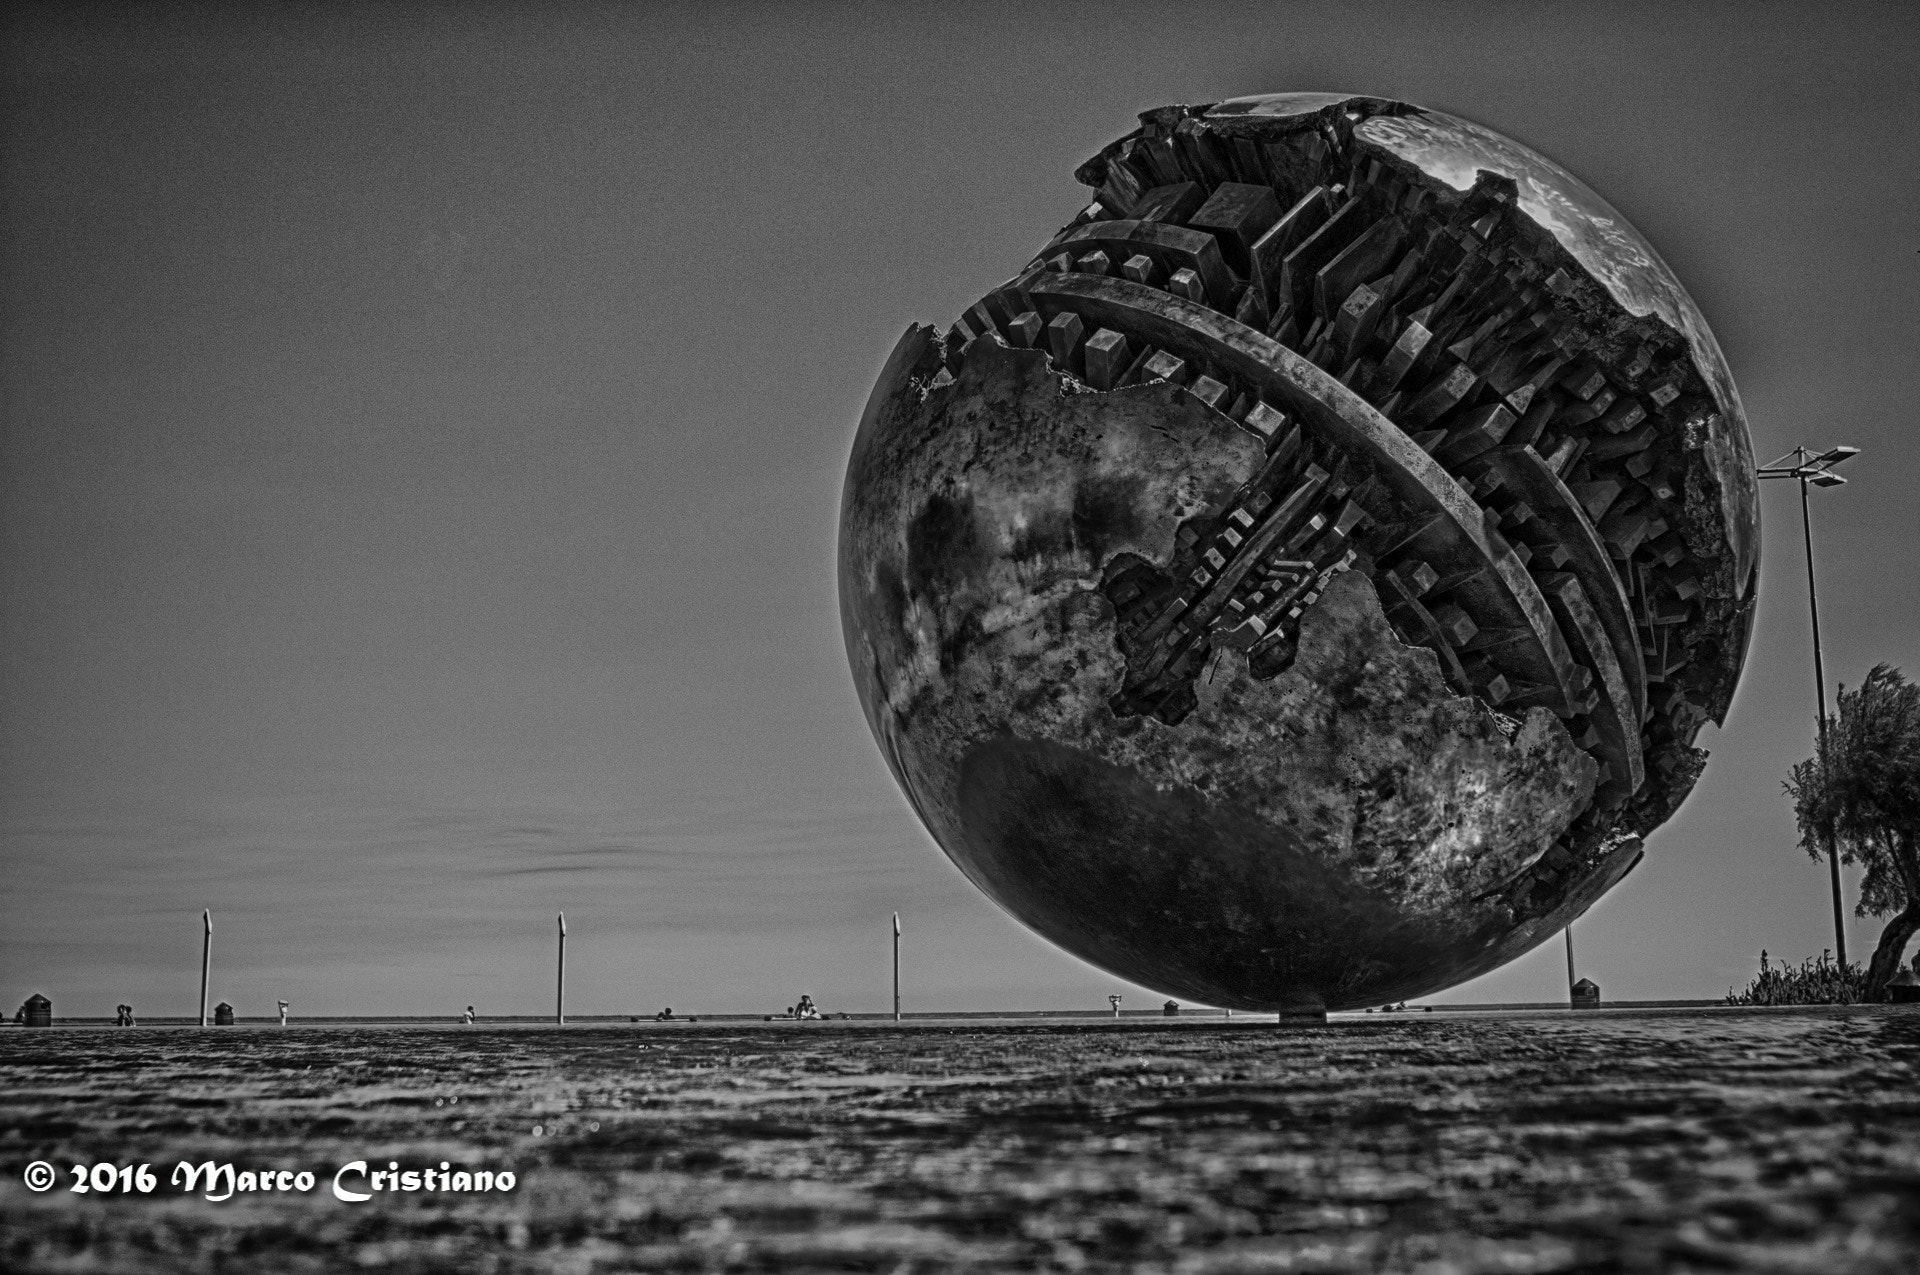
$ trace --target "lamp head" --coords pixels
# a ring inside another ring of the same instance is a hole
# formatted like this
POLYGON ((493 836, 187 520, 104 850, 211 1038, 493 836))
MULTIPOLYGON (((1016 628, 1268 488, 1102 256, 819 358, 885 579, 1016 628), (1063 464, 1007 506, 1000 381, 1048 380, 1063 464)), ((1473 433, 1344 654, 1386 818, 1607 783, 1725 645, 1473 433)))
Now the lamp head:
POLYGON ((1861 449, 1851 446, 1836 446, 1816 458, 1816 463, 1821 463, 1831 466, 1842 462, 1858 454, 1861 449))
POLYGON ((1814 486, 1827 487, 1846 484, 1848 480, 1840 475, 1823 472, 1812 476, 1809 480, 1814 486))

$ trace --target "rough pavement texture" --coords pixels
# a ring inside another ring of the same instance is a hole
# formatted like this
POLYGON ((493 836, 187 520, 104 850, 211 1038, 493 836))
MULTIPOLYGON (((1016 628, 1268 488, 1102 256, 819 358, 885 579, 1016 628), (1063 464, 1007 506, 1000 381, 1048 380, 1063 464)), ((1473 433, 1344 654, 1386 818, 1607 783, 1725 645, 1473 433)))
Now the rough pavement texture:
POLYGON ((62 1029, 0 1032, 0 1266, 11 1271, 332 1270, 559 1272, 658 1270, 1640 1271, 1909 1272, 1920 1267, 1920 1014, 1886 1009, 1378 1018, 1281 1031, 1268 1024, 1126 1022, 1102 1026, 644 1025, 555 1029, 62 1029), (522 1181, 509 1197, 391 1194, 361 1206, 335 1202, 324 1183, 338 1163, 356 1159, 514 1169, 522 1181), (187 1199, 163 1185, 175 1161, 210 1158, 315 1171, 322 1184, 309 1195, 187 1199), (66 1165, 96 1160, 154 1163, 163 1187, 152 1196, 70 1194, 66 1165), (20 1175, 34 1158, 60 1166, 61 1185, 33 1196, 20 1175))

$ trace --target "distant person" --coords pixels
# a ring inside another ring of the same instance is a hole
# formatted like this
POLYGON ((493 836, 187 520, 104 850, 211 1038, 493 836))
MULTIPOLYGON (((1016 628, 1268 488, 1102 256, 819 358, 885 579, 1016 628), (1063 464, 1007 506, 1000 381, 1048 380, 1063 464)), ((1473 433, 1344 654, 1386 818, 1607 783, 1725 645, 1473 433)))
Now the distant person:
POLYGON ((281 1027, 286 1027, 288 1020, 289 1002, 284 999, 278 1000, 279 1019, 281 1027))
POLYGON ((116 1009, 116 1017, 113 1024, 117 1027, 131 1025, 131 1007, 125 1004, 117 1004, 116 1009))
POLYGON ((473 1025, 476 1017, 474 1006, 470 1005, 466 1008, 461 1020, 464 1025, 473 1025))
POLYGON ((673 1012, 670 1006, 666 1007, 655 1016, 655 1021, 671 1021, 673 1018, 673 1012))
POLYGON ((804 993, 794 1011, 795 1017, 803 1019, 817 1019, 821 1016, 810 995, 804 993))

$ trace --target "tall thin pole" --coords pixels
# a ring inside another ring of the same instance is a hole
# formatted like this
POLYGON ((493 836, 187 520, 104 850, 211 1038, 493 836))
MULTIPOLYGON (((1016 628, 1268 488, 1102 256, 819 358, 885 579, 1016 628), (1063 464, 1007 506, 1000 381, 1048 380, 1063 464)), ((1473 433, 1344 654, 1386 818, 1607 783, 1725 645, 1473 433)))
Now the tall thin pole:
POLYGON ((208 1024, 208 1010, 211 936, 213 931, 211 923, 210 910, 203 909, 203 920, 204 926, 202 971, 200 1001, 200 1025, 205 1028, 208 1024))
POLYGON ((1569 985, 1569 995, 1571 1000, 1576 979, 1571 923, 1570 921, 1564 932, 1565 938, 1567 969, 1567 974, 1569 985))
MULTIPOLYGON (((1803 534, 1805 544, 1817 696, 1818 726, 1817 744, 1823 783, 1826 779, 1827 719, 1825 702, 1823 658, 1819 627, 1807 479, 1802 477, 1799 481, 1803 518, 1803 534)), ((1837 849, 1830 824, 1821 830, 1827 842, 1837 958, 1843 969, 1847 962, 1840 868, 1837 849)))
POLYGON ((556 995, 556 1022, 561 1025, 565 1024, 564 997, 567 928, 563 913, 558 915, 558 965, 556 995))
POLYGON ((901 928, 898 912, 893 914, 892 926, 893 988, 893 1019, 897 1022, 901 1020, 900 975, 900 944, 901 928))

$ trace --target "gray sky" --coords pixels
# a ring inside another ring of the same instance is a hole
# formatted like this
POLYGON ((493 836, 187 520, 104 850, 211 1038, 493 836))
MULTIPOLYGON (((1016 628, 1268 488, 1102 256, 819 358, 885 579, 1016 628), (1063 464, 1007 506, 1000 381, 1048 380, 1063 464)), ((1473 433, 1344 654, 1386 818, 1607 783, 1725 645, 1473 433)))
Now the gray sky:
MULTIPOLYGON (((1477 119, 1549 154, 1592 185, 1650 236, 1706 311, 1735 371, 1762 460, 1801 442, 1862 446, 1849 487, 1814 494, 1830 680, 1853 683, 1881 659, 1920 675, 1916 430, 1920 11, 1911 6, 1589 5, 510 8, 47 9, 11 20, 0 153, 0 867, 0 999, 45 990, 64 1014, 195 1009, 200 907, 216 912, 214 995, 256 1014, 287 996, 298 1014, 549 1009, 554 912, 570 914, 570 1007, 577 1012, 779 1010, 807 991, 826 1009, 885 1007, 889 912, 906 915, 908 1007, 1087 1007, 1158 1000, 1059 953, 1006 919, 950 867, 899 798, 859 715, 837 630, 832 547, 844 456, 871 381, 904 324, 951 318, 1019 266, 1085 199, 1070 170, 1151 106, 1308 88, 1394 96, 1477 119)), ((1703 781, 1634 875, 1575 927, 1582 968, 1613 997, 1712 996, 1749 977, 1762 947, 1797 960, 1832 941, 1825 870, 1800 854, 1779 779, 1811 746, 1812 680, 1797 499, 1767 486, 1760 621, 1741 690, 1703 781)), ((1566 987, 1557 942, 1441 999, 1553 999, 1566 987)), ((1879 928, 1851 920, 1856 954, 1879 928)))

